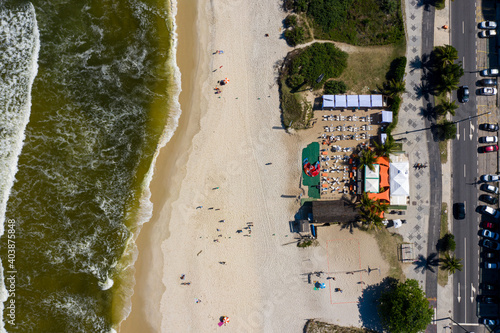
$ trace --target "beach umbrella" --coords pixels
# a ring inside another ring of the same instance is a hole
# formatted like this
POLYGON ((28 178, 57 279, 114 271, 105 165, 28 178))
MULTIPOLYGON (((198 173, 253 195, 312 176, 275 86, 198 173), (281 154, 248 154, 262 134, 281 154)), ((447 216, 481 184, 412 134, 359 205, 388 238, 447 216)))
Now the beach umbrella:
POLYGON ((229 83, 229 79, 227 78, 225 78, 224 82, 225 84, 229 83))
POLYGON ((223 322, 225 325, 229 323, 229 317, 225 316, 224 315, 223 322))

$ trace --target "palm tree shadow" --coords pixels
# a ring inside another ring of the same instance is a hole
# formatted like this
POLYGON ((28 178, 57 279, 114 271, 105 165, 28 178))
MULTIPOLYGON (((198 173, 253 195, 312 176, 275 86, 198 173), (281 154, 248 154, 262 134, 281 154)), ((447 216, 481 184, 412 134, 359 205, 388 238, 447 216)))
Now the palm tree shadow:
POLYGON ((437 253, 432 253, 426 258, 424 255, 420 254, 417 259, 414 263, 415 266, 414 271, 424 273, 428 271, 435 273, 435 271, 434 267, 437 267, 439 264, 439 258, 437 258, 437 253))
POLYGON ((420 115, 424 118, 430 121, 435 120, 436 118, 436 113, 434 108, 432 104, 430 103, 426 103, 428 104, 424 107, 421 107, 420 110, 420 115))
POLYGON ((417 54, 414 59, 410 61, 409 65, 410 69, 410 73, 414 73, 412 72, 419 69, 422 69, 424 65, 422 59, 417 54))

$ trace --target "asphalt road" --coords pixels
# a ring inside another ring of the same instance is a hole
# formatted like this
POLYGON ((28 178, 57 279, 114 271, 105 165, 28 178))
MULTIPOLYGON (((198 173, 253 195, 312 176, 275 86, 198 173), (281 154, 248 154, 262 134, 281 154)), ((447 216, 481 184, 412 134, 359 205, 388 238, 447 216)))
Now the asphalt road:
MULTIPOLYGON (((478 322, 476 298, 479 291, 479 243, 480 239, 478 235, 481 216, 475 211, 478 205, 479 179, 478 170, 479 160, 489 158, 478 153, 478 104, 483 104, 483 99, 495 99, 495 97, 476 96, 478 76, 476 52, 478 43, 487 43, 483 41, 479 41, 477 35, 479 30, 476 21, 476 3, 472 1, 451 1, 451 21, 450 25, 452 45, 458 50, 458 60, 463 62, 465 75, 461 78, 461 85, 468 85, 470 89, 470 102, 460 105, 453 120, 457 121, 471 117, 475 117, 457 124, 457 138, 453 143, 452 161, 453 203, 465 202, 467 211, 465 220, 453 220, 453 231, 457 245, 455 253, 458 258, 463 258, 464 269, 454 274, 453 286, 454 298, 454 304, 453 319, 470 331, 483 331, 477 326, 478 322)), ((455 326, 453 332, 464 332, 461 328, 455 326)), ((495 174, 496 167, 488 171, 495 174)), ((483 132, 479 136, 488 135, 483 132)), ((452 213, 452 206, 448 212, 452 213)), ((453 97, 456 101, 456 92, 453 97)))

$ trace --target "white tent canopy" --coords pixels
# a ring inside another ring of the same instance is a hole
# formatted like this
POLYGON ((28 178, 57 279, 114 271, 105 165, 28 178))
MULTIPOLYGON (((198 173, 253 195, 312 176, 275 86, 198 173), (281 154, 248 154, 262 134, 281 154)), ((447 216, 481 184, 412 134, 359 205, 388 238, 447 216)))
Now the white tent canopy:
POLYGON ((379 108, 383 107, 383 95, 323 95, 323 108, 347 108, 345 107, 354 108, 360 108, 358 107, 368 108, 372 107, 379 108))
POLYGON ((350 107, 355 108, 359 107, 359 100, 358 95, 347 95, 347 107, 352 108, 350 107))
POLYGON ((362 107, 371 107, 371 100, 370 95, 359 95, 359 106, 362 107))
POLYGON ((409 196, 409 162, 399 162, 397 163, 391 163, 389 168, 390 178, 390 186, 391 196, 409 196))
POLYGON ((381 95, 370 95, 371 97, 371 106, 374 107, 383 107, 383 96, 381 95))
POLYGON ((380 173, 380 165, 378 164, 374 164, 374 171, 370 170, 370 168, 366 167, 364 169, 364 174, 365 178, 364 182, 365 192, 375 193, 379 193, 380 189, 380 179, 379 181, 380 173))
POLYGON ((392 123, 393 118, 393 114, 392 111, 384 111, 384 109, 381 113, 382 119, 381 123, 392 123))
POLYGON ((335 104, 334 97, 333 95, 323 95, 323 101, 322 108, 335 108, 335 104))
POLYGON ((336 108, 345 108, 347 106, 346 95, 335 95, 335 104, 336 108))

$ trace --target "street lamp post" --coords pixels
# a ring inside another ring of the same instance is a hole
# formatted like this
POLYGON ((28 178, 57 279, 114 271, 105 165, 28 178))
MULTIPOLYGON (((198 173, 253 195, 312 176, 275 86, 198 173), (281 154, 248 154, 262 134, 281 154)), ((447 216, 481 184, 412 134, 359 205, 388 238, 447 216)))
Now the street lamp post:
MULTIPOLYGON (((474 118, 477 118, 483 115, 489 114, 493 113, 491 111, 483 113, 465 118, 452 122, 452 124, 454 124, 465 121, 470 120, 474 118)), ((402 132, 400 133, 392 134, 393 136, 407 134, 432 129, 432 127, 428 127, 428 128, 419 129, 411 131, 402 132)))

